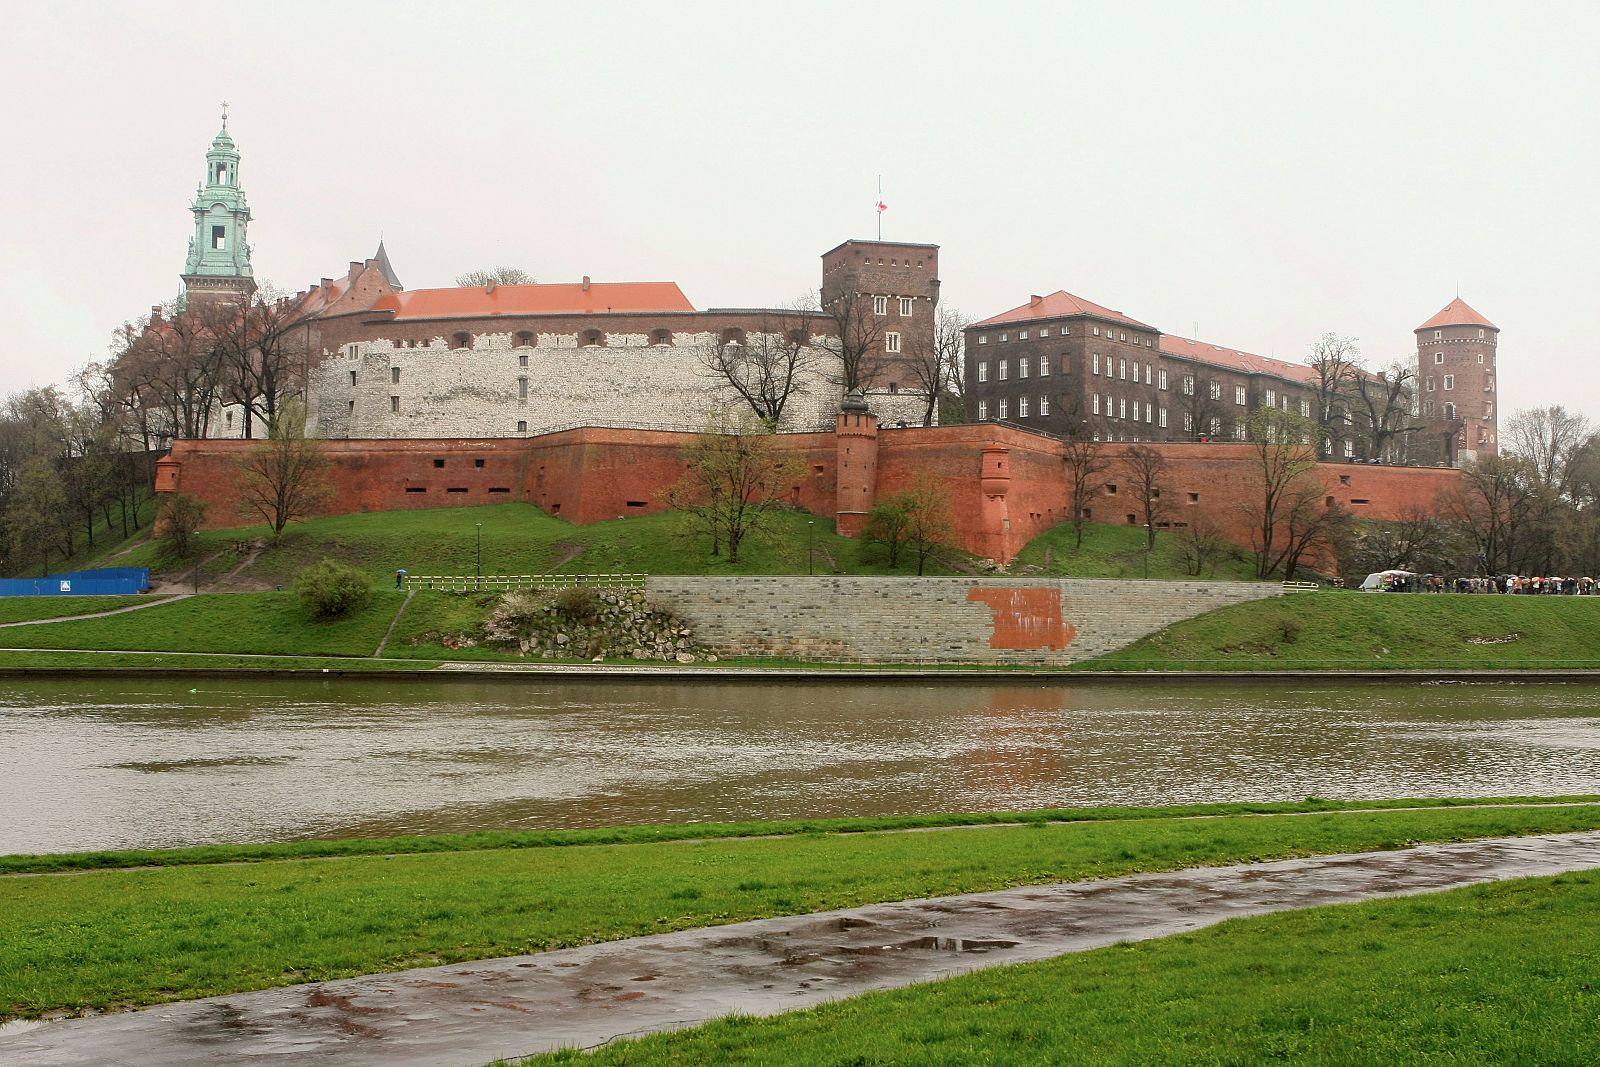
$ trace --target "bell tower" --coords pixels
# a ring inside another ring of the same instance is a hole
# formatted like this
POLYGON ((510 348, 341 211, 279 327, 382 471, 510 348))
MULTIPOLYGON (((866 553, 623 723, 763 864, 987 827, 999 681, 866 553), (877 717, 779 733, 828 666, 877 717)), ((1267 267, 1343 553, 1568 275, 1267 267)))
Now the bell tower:
POLYGON ((197 302, 244 303, 255 290, 247 233, 250 212, 239 179, 239 154, 227 128, 227 103, 222 104, 222 125, 206 155, 206 180, 198 187, 192 209, 195 226, 182 279, 190 306, 197 302))
POLYGON ((1417 343, 1417 384, 1421 430, 1417 442, 1418 459, 1456 467, 1497 453, 1496 362, 1499 328, 1458 297, 1414 331, 1417 343))

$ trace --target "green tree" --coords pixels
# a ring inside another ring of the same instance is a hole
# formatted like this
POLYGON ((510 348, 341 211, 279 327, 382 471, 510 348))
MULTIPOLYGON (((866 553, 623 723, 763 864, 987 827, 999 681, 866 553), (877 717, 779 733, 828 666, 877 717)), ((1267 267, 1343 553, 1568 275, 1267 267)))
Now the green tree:
POLYGON ((662 494, 669 507, 683 514, 698 533, 709 538, 713 556, 726 544, 729 562, 737 565, 740 548, 749 537, 765 532, 799 475, 799 459, 778 446, 773 430, 750 412, 702 432, 682 453, 686 466, 683 476, 662 494))
POLYGON ((875 501, 860 532, 860 539, 864 546, 873 545, 881 546, 885 553, 889 567, 897 568, 900 554, 907 542, 912 522, 912 504, 909 493, 897 493, 885 496, 875 501))
POLYGON ((159 539, 168 555, 176 559, 189 559, 194 550, 196 534, 203 523, 207 508, 205 502, 183 493, 164 494, 159 506, 157 525, 159 539))
POLYGON ((64 559, 69 553, 71 528, 67 494, 56 471, 46 459, 33 458, 23 466, 7 499, 5 521, 14 557, 19 560, 37 554, 43 568, 42 573, 48 574, 48 560, 53 549, 60 548, 64 559))

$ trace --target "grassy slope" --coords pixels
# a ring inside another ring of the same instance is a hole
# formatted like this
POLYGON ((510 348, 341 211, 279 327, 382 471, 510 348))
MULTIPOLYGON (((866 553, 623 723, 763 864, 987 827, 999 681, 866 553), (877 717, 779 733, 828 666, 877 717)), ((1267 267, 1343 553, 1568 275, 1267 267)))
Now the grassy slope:
POLYGON ((49 649, 122 649, 126 650, 332 656, 369 656, 374 652, 404 596, 388 590, 376 592, 367 607, 348 618, 330 622, 314 622, 306 618, 292 591, 204 595, 117 616, 0 630, 0 645, 12 648, 49 649))
MULTIPOLYGON (((51 574, 103 566, 148 566, 143 562, 127 562, 125 557, 111 558, 125 549, 135 546, 148 539, 158 503, 152 494, 139 501, 138 510, 140 528, 124 539, 120 519, 108 525, 100 515, 94 523, 94 543, 90 544, 84 537, 81 520, 74 525, 75 551, 71 557, 63 560, 58 552, 52 552, 49 567, 51 574)), ((44 572, 36 556, 24 556, 10 577, 41 577, 44 572)), ((119 515, 117 509, 113 506, 113 515, 119 515)))
POLYGON ((1600 872, 1490 884, 1430 896, 1321 908, 1236 920, 1191 934, 1123 945, 845 1000, 811 1010, 762 1019, 732 1018, 682 1032, 527 1059, 525 1065, 572 1063, 642 1067, 712 1063, 847 1065, 1093 1064, 1098 1065, 1193 1064, 1590 1064, 1600 1061, 1600 1031, 1595 1025, 1600 945, 1593 936, 1592 916, 1600 905, 1600 872))
POLYGON ((1135 644, 1080 665, 1082 669, 1157 670, 1196 669, 1220 670, 1297 669, 1600 667, 1600 598, 1401 594, 1324 591, 1230 606, 1177 624, 1135 644), (1500 642, 1479 645, 1473 638, 1500 642))
MULTIPOLYGON (((1145 537, 1142 527, 1086 522, 1083 544, 1078 549, 1070 524, 1061 524, 1036 537, 1023 547, 1008 568, 1008 573, 1082 577, 1141 578, 1145 575, 1145 537)), ((1148 575, 1153 579, 1190 579, 1178 557, 1176 534, 1158 531, 1155 547, 1150 552, 1148 575)), ((1201 577, 1226 580, 1255 580, 1253 566, 1240 554, 1229 555, 1225 550, 1201 577)))
MULTIPOLYGON (((0 623, 34 620, 111 611, 147 602, 156 598, 140 595, 122 596, 33 596, 0 598, 0 623)), ((0 635, 0 645, 6 642, 0 635)))
POLYGON ((122 1007, 417 965, 502 955, 777 914, 795 914, 871 902, 1242 860, 1397 847, 1413 842, 1598 827, 1600 805, 1526 809, 1453 808, 1417 811, 1114 821, 906 833, 861 833, 347 857, 111 870, 0 879, 0 1018, 93 1008, 122 1007))

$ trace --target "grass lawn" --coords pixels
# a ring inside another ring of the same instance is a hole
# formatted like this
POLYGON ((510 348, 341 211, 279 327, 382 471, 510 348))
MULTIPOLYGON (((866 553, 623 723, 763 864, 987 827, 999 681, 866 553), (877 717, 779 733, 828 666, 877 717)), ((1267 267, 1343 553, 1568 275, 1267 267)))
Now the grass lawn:
POLYGON ((1390 810, 1274 816, 1234 815, 1197 819, 1170 816, 905 833, 866 832, 481 849, 159 866, 0 878, 0 1018, 140 1005, 398 968, 511 954, 772 915, 802 913, 871 902, 1246 860, 1401 847, 1414 842, 1600 828, 1600 803, 1574 807, 1493 808, 1462 805, 1418 811, 1390 810))
POLYGON ((1482 595, 1389 594, 1326 590, 1229 606, 1176 624, 1137 643, 1078 665, 1085 670, 1200 670, 1442 668, 1466 669, 1600 667, 1600 597, 1537 597, 1482 595))
MULTIPOLYGON (((44 596, 0 597, 0 623, 6 623, 112 611, 135 606, 158 598, 147 595, 126 595, 122 596, 44 596)), ((5 644, 4 638, 0 635, 0 644, 5 644)))
POLYGON ((324 656, 371 656, 404 598, 402 593, 380 589, 365 608, 349 617, 329 622, 314 622, 307 618, 292 591, 202 595, 117 616, 0 630, 0 646, 11 648, 89 650, 96 649, 177 652, 208 652, 324 656))
POLYGON ((1312 1064, 1329 1065, 1593 1064, 1600 1061, 1600 943, 1594 936, 1593 917, 1600 908, 1600 871, 1498 883, 1424 896, 1311 909, 1235 920, 1191 934, 1118 946, 855 998, 766 1019, 733 1018, 685 1031, 527 1059, 525 1065, 572 1063, 642 1067, 695 1064, 972 1065, 1312 1064))
POLYGON ((437 664, 428 660, 396 661, 386 657, 382 659, 181 652, 83 652, 40 650, 36 651, 0 651, 0 673, 13 669, 40 671, 72 671, 82 668, 179 672, 315 670, 362 671, 424 671, 433 669, 437 664))
MULTIPOLYGON (((1009 565, 1006 572, 1013 575, 1043 575, 1067 577, 1144 578, 1146 538, 1142 527, 1086 522, 1082 546, 1077 548, 1071 523, 1060 524, 1028 542, 1009 565)), ((1197 580, 1186 572, 1177 552, 1177 533, 1159 530, 1147 565, 1150 579, 1197 580)), ((1224 550, 1200 577, 1205 579, 1255 580, 1253 565, 1242 552, 1224 550)))

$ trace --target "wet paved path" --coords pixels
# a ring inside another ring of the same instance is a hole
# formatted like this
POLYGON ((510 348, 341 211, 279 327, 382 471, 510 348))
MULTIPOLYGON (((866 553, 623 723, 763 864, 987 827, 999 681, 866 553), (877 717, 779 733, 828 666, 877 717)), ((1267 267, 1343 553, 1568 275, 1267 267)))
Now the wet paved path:
POLYGON ((1494 880, 1600 868, 1600 830, 1151 874, 867 906, 811 915, 761 920, 537 954, 246 993, 0 1033, 0 1062, 10 1067, 179 1067, 241 1062, 338 1067, 478 1067, 489 1060, 699 1023, 733 1012, 772 1014, 858 993, 1194 929, 1235 917, 1321 905, 1442 890, 1494 880))

